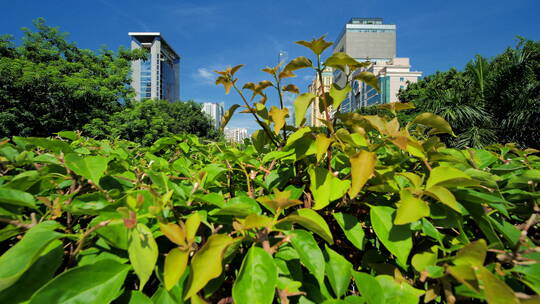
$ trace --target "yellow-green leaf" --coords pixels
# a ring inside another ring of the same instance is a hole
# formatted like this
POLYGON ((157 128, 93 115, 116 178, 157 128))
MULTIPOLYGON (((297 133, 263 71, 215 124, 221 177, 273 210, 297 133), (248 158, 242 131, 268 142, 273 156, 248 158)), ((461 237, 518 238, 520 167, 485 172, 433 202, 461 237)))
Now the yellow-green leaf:
POLYGON ((272 120, 274 123, 274 131, 277 135, 278 134, 285 124, 285 120, 288 115, 288 108, 280 109, 274 106, 273 105, 270 111, 269 112, 270 117, 271 116, 272 120))
POLYGON ((337 109, 346 98, 351 90, 351 87, 348 83, 343 89, 339 89, 336 84, 332 84, 331 88, 329 93, 333 100, 333 109, 337 109))
POLYGON ((487 269, 484 267, 481 266, 477 267, 473 267, 477 278, 480 284, 480 288, 484 290, 484 293, 486 297, 488 304, 519 304, 520 302, 511 288, 487 269))
POLYGON ((349 197, 354 198, 359 193, 362 188, 373 174, 374 172, 376 161, 376 155, 374 152, 370 152, 363 150, 350 157, 352 182, 349 192, 349 197))
POLYGON ((280 191, 275 187, 273 196, 267 196, 258 198, 258 202, 259 201, 275 211, 279 209, 283 210, 288 208, 292 206, 302 204, 301 200, 291 199, 291 191, 287 190, 283 191, 280 191))
POLYGON ((165 288, 168 290, 172 289, 176 284, 184 272, 187 266, 189 254, 189 251, 184 251, 179 248, 174 248, 167 254, 165 258, 164 269, 164 280, 165 288))
POLYGON ((300 56, 292 60, 285 66, 284 70, 290 71, 294 71, 300 69, 312 67, 312 61, 304 56, 300 56))
POLYGON ((466 246, 459 250, 454 259, 453 262, 456 265, 462 265, 481 266, 483 265, 487 252, 487 245, 485 240, 481 239, 471 243, 466 245, 466 246))
POLYGON ((416 221, 422 218, 430 215, 430 210, 428 204, 424 201, 420 199, 415 197, 407 190, 402 190, 400 193, 400 201, 399 201, 395 219, 394 224, 398 225, 402 225, 411 223, 416 221))
POLYGON ((222 271, 222 264, 223 254, 225 250, 230 244, 234 242, 234 239, 225 234, 216 234, 209 237, 207 241, 204 245, 193 257, 190 264, 192 269, 189 280, 188 285, 189 286, 185 295, 184 299, 190 298, 203 288, 210 280, 219 276, 222 271))
POLYGON ((300 45, 304 46, 310 49, 314 52, 315 55, 319 55, 323 53, 322 52, 333 44, 332 42, 329 42, 324 39, 326 35, 324 35, 317 39, 313 39, 311 42, 305 41, 297 41, 296 43, 300 45))
POLYGON ((313 194, 313 196, 315 203, 312 209, 319 210, 327 206, 331 202, 344 196, 350 185, 350 181, 346 180, 343 181, 336 177, 330 172, 323 168, 315 167, 317 168, 310 168, 308 172, 310 176, 310 189, 313 194))
POLYGON ((437 259, 437 254, 433 252, 428 251, 426 252, 418 253, 414 255, 411 261, 412 266, 418 271, 421 272, 425 270, 428 266, 436 265, 437 259))
POLYGON ((151 231, 145 224, 138 223, 136 227, 130 231, 128 240, 129 244, 128 249, 129 258, 135 272, 139 278, 140 282, 139 290, 142 290, 153 272, 158 256, 158 248, 151 231))
POLYGON ((333 239, 332 234, 324 218, 315 211, 307 208, 303 208, 299 209, 293 213, 279 221, 279 223, 287 222, 300 224, 305 228, 317 234, 329 243, 333 245, 333 239))
POLYGON ((378 79, 374 74, 370 72, 365 71, 359 73, 352 78, 355 80, 361 81, 372 87, 380 93, 380 89, 378 79))
POLYGON ((220 129, 221 127, 222 131, 228 123, 232 117, 232 116, 236 110, 236 109, 240 107, 240 105, 236 104, 234 104, 225 112, 221 121, 220 129))
POLYGON ((163 224, 161 223, 159 224, 161 232, 171 241, 176 244, 180 246, 185 246, 186 244, 186 235, 185 230, 180 227, 179 225, 173 223, 163 224))
POLYGON ((327 153, 329 147, 333 140, 332 138, 328 138, 325 134, 319 133, 316 137, 315 143, 317 152, 316 155, 318 163, 321 159, 323 155, 327 153))
POLYGON ((440 185, 453 180, 465 179, 470 180, 471 178, 466 174, 460 170, 455 168, 449 167, 440 167, 435 168, 431 171, 428 179, 426 183, 426 188, 428 189, 436 185, 440 185))
POLYGON ((438 200, 442 203, 446 205, 459 213, 462 213, 460 206, 455 197, 447 188, 439 186, 432 186, 432 187, 426 190, 425 191, 426 194, 438 200))
POLYGON ((455 136, 449 123, 442 117, 438 115, 431 113, 426 112, 419 115, 410 123, 415 123, 424 125, 433 128, 431 133, 434 134, 444 133, 449 134, 455 136))
POLYGON ((188 217, 186 221, 185 226, 186 239, 190 244, 194 241, 196 233, 199 227, 201 222, 201 218, 198 212, 195 212, 188 217))
POLYGON ((297 97, 294 102, 295 114, 295 125, 298 127, 302 125, 308 108, 316 96, 314 94, 310 93, 304 93, 297 96, 297 97))

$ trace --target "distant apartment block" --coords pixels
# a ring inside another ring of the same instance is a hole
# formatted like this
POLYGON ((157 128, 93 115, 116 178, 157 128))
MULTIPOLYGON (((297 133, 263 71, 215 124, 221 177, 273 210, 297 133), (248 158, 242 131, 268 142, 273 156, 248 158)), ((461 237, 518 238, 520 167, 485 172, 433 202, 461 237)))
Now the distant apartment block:
POLYGON ((230 142, 243 143, 244 139, 249 138, 247 128, 227 128, 227 126, 224 130, 225 139, 230 142))
MULTIPOLYGON (((331 85, 333 82, 333 75, 332 68, 326 67, 322 73, 322 87, 321 85, 321 81, 316 73, 311 83, 308 87, 308 91, 316 95, 320 95, 322 91, 320 90, 324 87, 324 92, 329 92, 331 85)), ((319 119, 326 119, 324 111, 321 114, 319 104, 319 100, 317 97, 310 106, 309 113, 309 117, 307 120, 307 124, 314 127, 319 127, 324 125, 319 119)), ((331 105, 328 111, 332 111, 331 105)))
POLYGON ((381 92, 377 92, 373 87, 369 86, 362 82, 354 81, 352 85, 351 99, 351 103, 354 109, 358 109, 360 107, 398 102, 398 96, 399 90, 405 89, 409 84, 417 82, 422 73, 417 71, 410 71, 411 67, 409 58, 394 58, 390 60, 380 60, 374 61, 367 71, 371 72, 378 77, 378 82, 381 92))
POLYGON ((215 129, 219 129, 221 125, 221 121, 223 117, 224 113, 224 103, 218 103, 204 102, 202 105, 202 111, 210 116, 213 121, 213 125, 215 129))
POLYGON ((131 32, 127 34, 131 37, 131 49, 138 49, 143 48, 149 51, 147 60, 141 60, 133 61, 131 66, 132 80, 132 86, 136 93, 136 100, 147 99, 160 99, 167 100, 171 102, 178 101, 180 98, 179 86, 180 74, 179 70, 180 62, 180 57, 168 43, 163 38, 159 32, 131 32))

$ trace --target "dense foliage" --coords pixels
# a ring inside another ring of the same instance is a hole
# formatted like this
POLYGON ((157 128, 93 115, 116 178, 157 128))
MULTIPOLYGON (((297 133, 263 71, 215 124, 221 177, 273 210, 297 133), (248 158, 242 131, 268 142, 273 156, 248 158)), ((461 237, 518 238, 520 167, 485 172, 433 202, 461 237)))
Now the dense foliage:
MULTIPOLYGON (((0 143, 0 219, 5 225, 0 234, 4 252, 0 258, 0 303, 110 303, 239 303, 428 303, 482 302, 497 303, 534 303, 540 290, 538 236, 540 161, 537 150, 521 150, 511 145, 495 145, 485 149, 451 149, 442 144, 436 134, 453 134, 451 126, 441 117, 427 112, 416 116, 411 124, 403 125, 398 120, 373 115, 339 114, 339 108, 351 88, 333 86, 329 92, 299 94, 298 87, 283 83, 300 68, 314 68, 320 78, 326 65, 350 72, 365 65, 340 52, 321 62, 321 53, 332 44, 322 38, 297 42, 313 51, 316 61, 300 56, 285 66, 264 69, 274 80, 245 84, 241 90, 234 75, 241 65, 220 72, 216 82, 238 93, 243 105, 235 105, 225 114, 224 124, 238 108, 254 117, 262 129, 253 134, 253 145, 234 147, 214 142, 204 142, 194 136, 171 136, 158 139, 150 148, 123 140, 96 140, 66 131, 53 138, 14 137, 0 143), (282 104, 267 109, 265 89, 276 89, 281 102, 283 91, 296 92, 294 125, 287 124, 288 109, 282 104), (325 128, 304 127, 306 110, 317 97, 325 114, 325 128), (338 111, 331 119, 329 107, 338 111)), ((370 84, 378 83, 371 73, 359 73, 357 78, 370 84)), ((386 108, 395 113, 411 104, 393 104, 386 108)))
POLYGON ((444 138, 445 143, 458 147, 480 147, 497 142, 513 142, 523 147, 540 148, 540 41, 536 42, 522 39, 517 47, 508 49, 503 53, 490 60, 479 56, 467 64, 463 72, 453 69, 428 76, 416 83, 410 85, 400 93, 400 101, 405 102, 414 102, 417 110, 412 113, 432 112, 445 118, 453 127, 457 137, 453 138, 449 137, 444 138))
POLYGON ((139 102, 134 102, 130 105, 125 107, 120 111, 109 116, 106 121, 100 118, 96 118, 84 126, 83 130, 90 136, 98 138, 110 138, 108 139, 120 138, 143 144, 149 146, 160 138, 176 134, 187 133, 208 138, 217 138, 217 132, 213 127, 210 118, 202 112, 201 105, 192 101, 184 102, 171 102, 163 100, 146 100, 139 102))
POLYGON ((46 25, 44 19, 38 19, 33 23, 37 30, 33 32, 25 28, 21 44, 16 46, 11 36, 0 36, 0 137, 17 135, 26 136, 47 136, 62 130, 79 130, 93 118, 106 118, 109 114, 122 109, 119 100, 129 100, 131 96, 129 73, 130 60, 141 58, 145 53, 120 49, 117 53, 104 49, 97 54, 89 50, 79 48, 74 44, 66 41, 66 36, 57 29, 46 25))

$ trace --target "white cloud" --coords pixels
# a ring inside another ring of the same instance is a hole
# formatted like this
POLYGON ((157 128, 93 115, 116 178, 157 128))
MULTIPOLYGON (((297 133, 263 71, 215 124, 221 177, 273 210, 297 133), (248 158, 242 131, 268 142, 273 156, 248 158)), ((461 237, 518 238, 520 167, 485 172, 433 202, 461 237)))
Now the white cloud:
POLYGON ((211 71, 211 69, 203 67, 199 67, 196 72, 192 75, 194 79, 202 83, 207 84, 213 84, 215 83, 216 75, 215 73, 211 71))

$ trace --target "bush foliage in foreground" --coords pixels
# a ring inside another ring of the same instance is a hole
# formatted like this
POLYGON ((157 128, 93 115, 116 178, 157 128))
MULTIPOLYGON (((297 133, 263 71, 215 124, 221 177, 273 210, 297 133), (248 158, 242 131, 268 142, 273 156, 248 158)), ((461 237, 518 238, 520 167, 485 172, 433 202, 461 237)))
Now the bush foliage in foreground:
MULTIPOLYGON (((254 97, 246 97, 233 76, 240 66, 220 72, 217 82, 238 92, 244 101, 243 112, 253 114, 262 129, 253 135, 253 145, 237 147, 215 142, 201 142, 195 135, 163 137, 147 148, 128 141, 100 141, 81 137, 73 132, 60 132, 56 138, 14 138, 0 142, 0 220, 7 225, 0 232, 4 252, 0 258, 0 303, 62 303, 252 303, 453 303, 458 302, 535 303, 540 287, 537 221, 540 174, 540 158, 535 150, 520 150, 511 145, 498 145, 483 149, 447 149, 434 134, 453 132, 442 117, 424 112, 404 127, 396 119, 356 114, 339 114, 339 105, 349 87, 332 89, 319 95, 299 94, 295 102, 295 125, 286 125, 287 107, 266 107, 265 88, 278 89, 280 99, 283 90, 299 93, 296 87, 281 83, 297 69, 315 65, 310 59, 300 56, 284 67, 266 68, 275 80, 243 85, 254 97), (320 102, 327 115, 324 128, 304 127, 304 115, 311 102, 320 102), (333 119, 329 114, 329 104, 338 111, 333 119)), ((321 39, 298 42, 314 50, 318 75, 327 66, 351 70, 365 65, 339 52, 321 63, 320 55, 330 44, 321 39)), ((372 74, 360 73, 361 80, 374 84, 372 74)), ((410 105, 396 104, 387 108, 395 112, 410 105)), ((226 115, 225 121, 241 106, 235 105, 226 115)))

